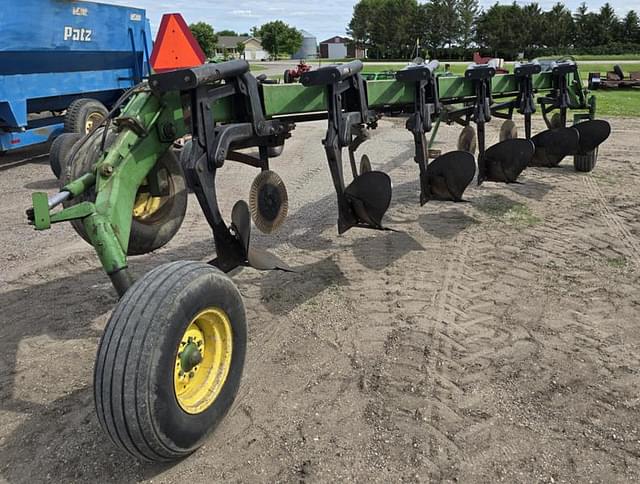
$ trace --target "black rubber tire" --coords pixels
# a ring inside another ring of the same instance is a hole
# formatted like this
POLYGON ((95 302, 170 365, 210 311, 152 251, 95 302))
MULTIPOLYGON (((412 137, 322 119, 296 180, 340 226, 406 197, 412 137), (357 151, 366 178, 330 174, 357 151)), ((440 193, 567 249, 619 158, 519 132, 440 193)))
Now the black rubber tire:
POLYGON ((72 150, 73 146, 84 136, 78 133, 63 133, 55 138, 51 145, 49 155, 49 163, 52 171, 56 178, 60 179, 61 175, 66 171, 67 159, 72 150))
POLYGON ((282 153, 284 149, 284 144, 277 146, 271 146, 267 148, 269 158, 274 158, 279 157, 282 153))
MULTIPOLYGON (((169 149, 158 161, 170 174, 170 182, 173 195, 159 211, 157 215, 146 221, 142 221, 135 218, 132 219, 127 255, 141 255, 149 253, 166 245, 177 233, 185 217, 188 199, 188 194, 182 169, 173 151, 169 149)), ((88 140, 73 153, 62 180, 63 185, 68 182, 76 179, 90 171, 100 156, 100 145, 103 133, 103 129, 99 129, 90 135, 88 140)), ((91 189, 81 195, 64 203, 65 208, 84 201, 95 201, 95 191, 91 189)), ((90 243, 81 220, 72 220, 71 224, 79 235, 86 241, 90 243)), ((115 133, 110 133, 104 149, 108 149, 115 138, 115 133)))
POLYGON ((596 167, 598 152, 597 148, 584 155, 579 154, 574 156, 574 167, 576 171, 581 172, 590 172, 596 167))
POLYGON ((284 71, 283 80, 285 84, 289 84, 293 82, 289 69, 288 69, 284 71))
POLYGON ((64 119, 64 128, 65 132, 87 134, 87 121, 92 114, 100 114, 103 118, 107 116, 108 110, 101 102, 94 99, 82 98, 72 102, 67 109, 67 112, 64 119))
POLYGON ((159 462, 173 461, 185 457, 197 449, 222 420, 236 397, 242 376, 246 352, 247 333, 246 316, 241 294, 227 275, 209 265, 199 262, 179 261, 165 264, 146 274, 127 291, 114 310, 99 344, 94 373, 94 394, 97 416, 102 427, 116 445, 140 460, 159 462), (207 409, 197 414, 189 414, 180 407, 174 389, 174 367, 179 343, 188 325, 199 312, 213 306, 222 309, 229 318, 232 330, 232 348, 230 370, 219 395, 207 409))

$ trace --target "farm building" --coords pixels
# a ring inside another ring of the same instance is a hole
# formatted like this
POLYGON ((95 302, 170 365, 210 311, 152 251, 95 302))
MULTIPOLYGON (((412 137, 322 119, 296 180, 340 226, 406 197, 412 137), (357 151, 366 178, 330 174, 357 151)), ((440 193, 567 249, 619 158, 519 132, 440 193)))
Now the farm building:
POLYGON ((248 60, 264 60, 268 58, 269 54, 262 46, 260 39, 249 36, 219 36, 216 50, 216 54, 224 56, 227 58, 242 58, 248 60))
POLYGON ((323 58, 333 59, 354 58, 365 58, 365 50, 356 47, 352 40, 348 38, 339 36, 335 36, 320 43, 320 57, 323 58))
POLYGON ((301 48, 295 53, 290 57, 293 59, 310 59, 317 58, 318 54, 318 50, 317 41, 316 37, 312 34, 304 30, 300 30, 303 36, 303 42, 301 48))

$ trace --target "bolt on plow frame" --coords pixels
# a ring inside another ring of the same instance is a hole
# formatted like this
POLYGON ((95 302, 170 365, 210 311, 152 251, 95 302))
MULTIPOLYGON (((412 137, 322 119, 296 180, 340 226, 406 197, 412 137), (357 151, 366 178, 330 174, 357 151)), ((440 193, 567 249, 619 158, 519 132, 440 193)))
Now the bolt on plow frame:
POLYGON ((608 122, 595 119, 595 103, 583 88, 574 62, 518 64, 513 75, 497 75, 489 65, 471 65, 463 76, 438 76, 436 61, 410 66, 396 73, 395 78, 365 81, 359 60, 303 73, 300 84, 272 84, 251 75, 247 62, 239 60, 157 74, 125 95, 103 123, 75 145, 68 158, 60 192, 52 197, 36 192, 27 218, 39 231, 66 220, 94 249, 120 297, 99 344, 94 376, 95 404, 100 423, 115 444, 141 460, 172 461, 192 453, 223 418, 236 397, 243 369, 247 342, 247 322, 242 297, 227 273, 242 265, 262 270, 293 270, 278 257, 254 247, 251 238, 252 224, 265 233, 276 231, 286 218, 288 201, 285 183, 270 167, 270 155, 278 154, 298 122, 324 120, 328 124, 323 146, 337 198, 337 225, 339 234, 356 227, 385 230, 383 219, 392 199, 390 175, 374 169, 370 157, 357 155, 385 112, 406 113, 406 127, 413 135, 420 193, 415 200, 422 204, 432 200, 459 202, 472 181, 513 183, 531 165, 555 166, 566 156, 574 156, 576 170, 588 171, 594 168, 599 146, 611 133, 608 122), (145 254, 164 246, 176 234, 185 215, 188 188, 194 192, 212 231, 216 256, 210 263, 183 261, 164 264, 133 282, 128 270, 128 255, 145 254), (230 221, 225 221, 218 206, 217 173, 229 162, 243 163, 259 170, 248 198, 234 203, 230 221), (440 155, 431 149, 441 122, 462 124, 458 149, 440 155), (499 144, 485 147, 485 126, 494 116, 504 120, 499 144), (532 136, 530 120, 539 108, 549 129, 532 136), (525 138, 518 138, 513 121, 515 113, 525 116, 525 138), (192 135, 178 160, 172 148, 175 140, 192 135), (572 126, 567 126, 568 111, 576 111, 572 126), (346 148, 350 175, 344 171, 346 148))

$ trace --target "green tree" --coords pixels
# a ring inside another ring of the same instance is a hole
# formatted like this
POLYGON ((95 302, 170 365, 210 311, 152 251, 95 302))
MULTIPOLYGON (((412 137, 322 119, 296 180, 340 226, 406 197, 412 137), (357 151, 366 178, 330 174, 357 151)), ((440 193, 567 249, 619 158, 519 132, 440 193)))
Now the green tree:
POLYGON ((417 38, 420 34, 420 21, 417 17, 418 11, 418 5, 416 0, 360 0, 354 7, 353 15, 346 32, 353 38, 356 45, 369 48, 369 56, 375 58, 408 58, 413 51, 417 38))
POLYGON ((241 58, 243 58, 245 51, 245 44, 242 42, 238 42, 236 46, 236 50, 240 57, 241 58))
POLYGON ((218 36, 237 36, 240 35, 236 32, 232 30, 222 30, 217 33, 218 36))
POLYGON ((460 41, 461 45, 464 49, 468 48, 475 35, 475 28, 477 17, 480 11, 478 0, 459 0, 457 7, 458 17, 459 15, 460 37, 460 41))
POLYGON ((573 17, 570 11, 559 2, 554 5, 550 11, 544 13, 545 23, 544 21, 545 28, 542 29, 541 36, 542 43, 547 47, 555 49, 556 51, 565 50, 572 44, 575 33, 575 27, 573 17))
POLYGON ((522 34, 523 34, 522 17, 522 10, 518 5, 514 3, 510 5, 501 5, 496 3, 480 15, 477 22, 477 41, 479 45, 489 50, 491 54, 497 57, 513 57, 523 49, 522 34))
POLYGON ((302 45, 303 39, 301 32, 280 20, 276 20, 262 25, 256 32, 255 36, 260 37, 262 45, 266 50, 276 58, 281 54, 287 54, 291 55, 297 51, 302 45))
POLYGON ((198 42, 203 51, 208 58, 212 57, 215 53, 218 38, 212 26, 205 22, 197 22, 189 25, 190 30, 198 42))
POLYGON ((620 22, 612 6, 607 1, 600 9, 598 16, 598 21, 600 25, 598 40, 597 45, 605 45, 616 40, 617 34, 620 30, 620 22))
POLYGON ((621 42, 627 42, 640 43, 640 20, 637 13, 634 10, 630 10, 622 21, 621 26, 621 42))

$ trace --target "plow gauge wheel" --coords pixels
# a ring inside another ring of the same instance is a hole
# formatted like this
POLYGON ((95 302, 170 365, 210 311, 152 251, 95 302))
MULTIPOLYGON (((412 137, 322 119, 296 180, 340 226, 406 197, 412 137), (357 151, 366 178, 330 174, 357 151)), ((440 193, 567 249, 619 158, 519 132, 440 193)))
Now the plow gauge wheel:
POLYGON ((166 462, 186 457, 199 447, 225 416, 237 395, 244 367, 247 338, 246 315, 242 297, 230 278, 217 269, 201 262, 179 261, 162 265, 141 277, 123 296, 111 316, 99 345, 94 375, 94 396, 99 423, 115 444, 136 458, 147 461, 166 462))
POLYGON ((249 201, 251 216, 256 227, 262 232, 268 234, 272 233, 278 229, 285 221, 288 211, 288 196, 285 184, 281 178, 274 172, 270 170, 264 170, 254 180, 251 187, 249 201))

